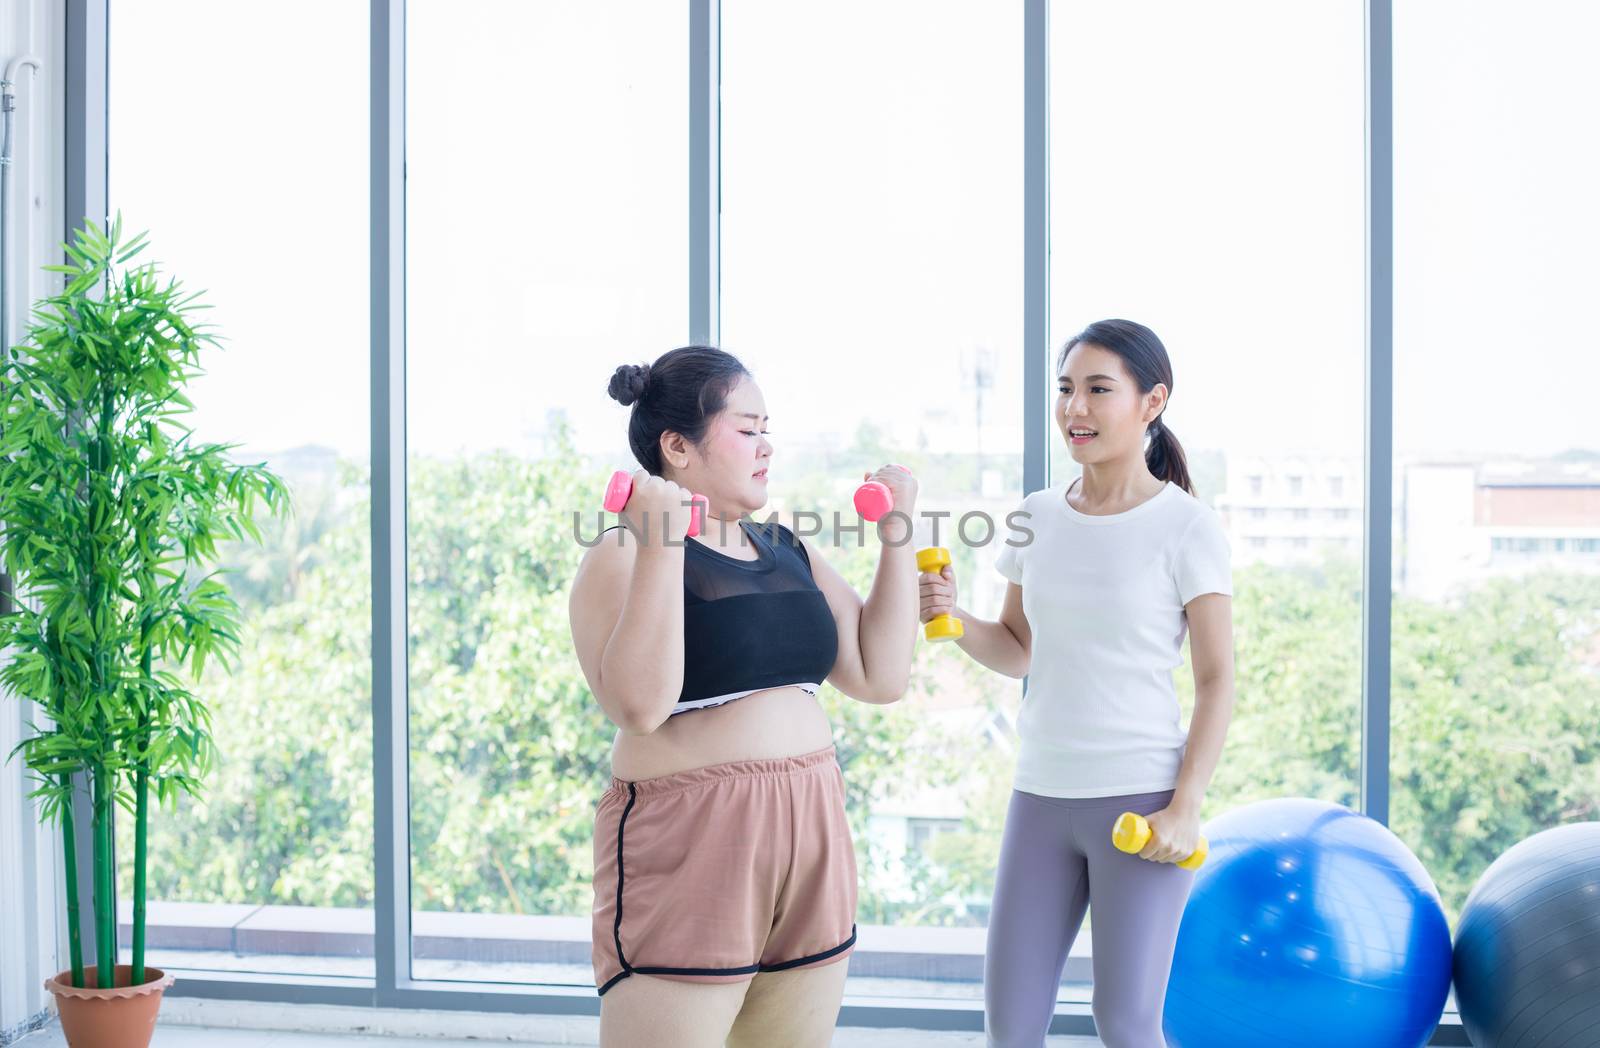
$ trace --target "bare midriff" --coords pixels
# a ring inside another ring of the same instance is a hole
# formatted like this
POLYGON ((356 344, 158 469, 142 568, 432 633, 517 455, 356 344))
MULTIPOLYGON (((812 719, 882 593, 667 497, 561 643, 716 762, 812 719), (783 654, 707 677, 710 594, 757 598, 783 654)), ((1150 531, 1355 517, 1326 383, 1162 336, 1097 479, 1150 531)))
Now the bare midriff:
POLYGON ((649 735, 631 735, 618 731, 612 750, 612 774, 626 782, 654 778, 719 763, 793 756, 821 750, 832 744, 831 724, 816 697, 793 685, 760 691, 722 705, 687 711, 670 716, 649 735))

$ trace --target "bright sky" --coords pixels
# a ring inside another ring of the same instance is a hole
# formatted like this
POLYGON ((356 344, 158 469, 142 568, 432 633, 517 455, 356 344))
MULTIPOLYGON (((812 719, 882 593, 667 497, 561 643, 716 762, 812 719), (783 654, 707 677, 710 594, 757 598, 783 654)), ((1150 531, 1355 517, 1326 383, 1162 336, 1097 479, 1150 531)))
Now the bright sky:
MULTIPOLYGON (((831 0, 801 6, 722 0, 723 340, 763 383, 776 444, 850 435, 864 418, 912 441, 920 427, 940 447, 975 443, 973 361, 989 358, 997 368, 985 404, 985 451, 1020 451, 1022 291, 1021 3, 831 0)), ((1151 325, 1169 346, 1177 378, 1168 420, 1190 450, 1360 452, 1362 426, 1363 250, 1362 5, 1351 0, 1164 2, 1052 5, 1052 344, 1098 316, 1127 316, 1151 325)), ((623 457, 626 411, 603 394, 615 364, 649 359, 687 339, 687 16, 684 4, 411 1, 408 32, 409 439, 414 452, 533 447, 550 409, 566 410, 585 450, 623 457)), ((368 439, 367 5, 293 0, 248 20, 232 5, 128 0, 113 11, 111 200, 132 227, 152 229, 155 256, 216 305, 211 318, 231 340, 195 394, 201 435, 266 450, 316 442, 365 459, 368 439)), ((1503 4, 1413 0, 1395 5, 1397 446, 1402 454, 1543 453, 1600 444, 1588 399, 1600 376, 1600 343, 1589 308, 1600 280, 1600 131, 1590 104, 1600 93, 1600 6, 1574 0, 1503 4)))

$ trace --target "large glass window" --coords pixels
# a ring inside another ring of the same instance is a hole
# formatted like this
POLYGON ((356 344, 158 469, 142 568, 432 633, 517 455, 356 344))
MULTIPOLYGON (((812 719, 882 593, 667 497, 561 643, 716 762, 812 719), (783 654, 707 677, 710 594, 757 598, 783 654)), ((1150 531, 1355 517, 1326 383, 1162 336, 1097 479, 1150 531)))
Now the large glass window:
POLYGON ((418 978, 591 984, 589 928, 594 807, 609 778, 613 728, 587 689, 570 642, 566 597, 583 550, 573 539, 573 512, 584 511, 588 535, 610 470, 635 467, 625 439, 627 413, 605 394, 617 364, 646 361, 688 340, 688 6, 643 0, 617 4, 412 1, 407 9, 407 488, 413 975, 418 978))
MULTIPOLYGON (((617 363, 649 360, 689 339, 688 4, 412 0, 406 6, 406 468, 410 886, 414 978, 588 985, 593 806, 607 780, 613 728, 587 690, 571 649, 565 602, 578 559, 572 511, 592 511, 609 470, 635 466, 606 383, 617 363)), ((152 820, 151 962, 172 968, 371 977, 374 971, 369 503, 369 10, 288 0, 259 20, 191 0, 118 0, 111 21, 109 201, 172 273, 205 295, 224 343, 191 393, 198 439, 230 442, 289 481, 296 514, 222 556, 246 618, 241 666, 205 677, 219 755, 204 795, 152 820)), ((1150 325, 1168 346, 1177 378, 1166 420, 1186 451, 1196 495, 1219 511, 1234 550, 1237 709, 1205 816, 1269 795, 1359 802, 1365 291, 1363 13, 1359 3, 1138 4, 1052 4, 1049 13, 1049 399, 1062 342, 1095 318, 1127 317, 1150 325)), ((1473 7, 1424 0, 1395 6, 1395 354, 1392 824, 1437 880, 1452 917, 1487 863, 1529 833, 1600 812, 1600 446, 1580 392, 1600 383, 1600 346, 1583 309, 1600 279, 1600 136, 1583 105, 1600 87, 1582 44, 1600 32, 1600 15, 1580 3, 1473 7)), ((821 0, 801 7, 721 0, 719 342, 747 364, 767 395, 775 454, 768 512, 822 514, 813 545, 865 595, 876 567, 877 538, 834 528, 863 472, 889 461, 910 465, 953 553, 964 606, 993 618, 1005 587, 992 565, 1021 492, 1024 442, 1046 441, 1051 485, 1078 472, 1056 431, 1023 434, 1023 9, 950 0, 821 0), (988 514, 1001 534, 951 527, 969 513, 988 514)), ((920 645, 909 696, 884 708, 823 689, 847 783, 862 884, 850 994, 980 996, 983 943, 1022 690, 947 646, 920 645), (906 978, 880 956, 940 952, 942 982, 906 978)), ((1066 981, 1087 979, 1082 933, 1066 981)), ((1173 675, 1187 710, 1193 687, 1187 663, 1173 675)))
POLYGON ((1395 387, 1396 569, 1393 614, 1393 825, 1433 874, 1453 917, 1482 870, 1509 846, 1541 829, 1600 816, 1600 440, 1587 394, 1600 383, 1600 344, 1591 307, 1600 278, 1599 133, 1588 102, 1600 93, 1600 75, 1585 44, 1600 33, 1600 10, 1584 4, 1458 5, 1431 1, 1395 5, 1395 387))
MULTIPOLYGON (((1150 4, 1053 4, 1050 13, 1051 354, 1047 393, 1054 400, 1060 346, 1092 320, 1119 316, 1148 325, 1164 341, 1174 369, 1172 397, 1162 419, 1184 447, 1196 496, 1220 513, 1233 555, 1236 703, 1226 748, 1205 801, 1205 819, 1258 798, 1289 795, 1358 804, 1363 461, 1364 263, 1363 21, 1359 3, 1197 5, 1173 1, 1150 4)), ((1064 484, 1079 472, 1051 423, 1051 483, 1064 484)), ((1173 675, 1188 716, 1194 679, 1185 645, 1185 663, 1173 675)))
MULTIPOLYGON (((851 493, 866 472, 890 461, 906 465, 919 477, 919 515, 948 511, 938 542, 952 548, 963 606, 993 618, 1005 586, 992 566, 1021 493, 1022 219, 1021 6, 941 2, 812 3, 795 9, 752 0, 723 0, 722 8, 722 345, 753 370, 771 413, 771 502, 762 513, 819 512, 824 530, 809 541, 865 596, 870 590, 879 550, 876 536, 834 533, 834 512, 852 522, 851 493), (963 543, 950 525, 966 513, 988 513, 999 529, 992 539, 974 517, 963 543)), ((872 960, 876 950, 922 951, 929 927, 942 928, 939 944, 958 980, 911 989, 979 996, 983 937, 1010 774, 1010 726, 1021 697, 1017 682, 988 672, 951 646, 919 643, 910 693, 893 706, 866 705, 826 687, 820 698, 834 726, 860 868, 859 941, 847 994, 906 993, 908 987, 872 960)), ((933 541, 926 526, 915 536, 919 548, 933 541)))
MULTIPOLYGON (((235 543, 221 549, 221 562, 244 613, 241 662, 231 675, 212 664, 196 691, 211 707, 217 758, 203 797, 151 815, 149 961, 159 966, 371 977, 373 929, 369 499, 368 17, 364 6, 287 0, 263 18, 243 19, 230 5, 165 1, 114 3, 110 28, 109 199, 131 230, 150 230, 149 255, 214 308, 205 318, 226 341, 200 360, 208 373, 189 389, 197 440, 243 444, 232 453, 237 462, 262 462, 285 479, 292 493, 293 518, 266 526, 263 544, 235 543)), ((121 820, 121 854, 132 855, 131 820, 121 820)), ((123 898, 131 890, 131 864, 123 862, 123 898)))
MULTIPOLYGON (((1242 5, 1225 10, 1161 3, 1159 17, 1117 5, 1057 5, 1051 11, 1051 399, 1061 344, 1095 318, 1127 317, 1152 327, 1169 350, 1175 377, 1164 421, 1184 446, 1197 497, 1218 509, 1228 530, 1234 560, 1239 702, 1226 756, 1209 798, 1213 811, 1266 795, 1297 794, 1355 803, 1358 748, 1364 309, 1362 20, 1350 5, 1242 5)), ((1051 481, 1062 484, 1078 472, 1056 433, 1051 433, 1051 481)))

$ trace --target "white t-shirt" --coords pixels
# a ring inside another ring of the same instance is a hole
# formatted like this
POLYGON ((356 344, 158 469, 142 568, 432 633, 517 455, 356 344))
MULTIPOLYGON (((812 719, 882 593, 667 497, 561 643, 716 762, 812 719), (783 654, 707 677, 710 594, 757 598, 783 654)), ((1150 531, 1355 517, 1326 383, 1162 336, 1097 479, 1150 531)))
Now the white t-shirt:
POLYGON ((1181 647, 1188 628, 1183 607, 1197 595, 1212 592, 1231 595, 1230 548, 1216 513, 1176 484, 1169 481, 1159 493, 1124 513, 1091 516, 1075 510, 1066 500, 1067 483, 1034 492, 1023 500, 1014 528, 999 530, 1006 544, 996 563, 1000 573, 1023 588, 1023 606, 1032 634, 1031 664, 1018 722, 1019 753, 1013 786, 1025 792, 1057 797, 1097 797, 1174 789, 1187 743, 1171 671, 1182 665, 1181 647))

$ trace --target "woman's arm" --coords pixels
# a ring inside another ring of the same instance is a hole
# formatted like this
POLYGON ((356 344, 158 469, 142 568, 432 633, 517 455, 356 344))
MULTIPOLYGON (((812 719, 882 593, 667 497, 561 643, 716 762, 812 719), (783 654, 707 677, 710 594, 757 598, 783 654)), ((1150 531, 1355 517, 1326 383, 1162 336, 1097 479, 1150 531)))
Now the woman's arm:
POLYGON ((1209 592, 1196 597, 1184 607, 1189 626, 1191 662, 1195 684, 1195 705, 1189 728, 1187 747, 1173 798, 1166 809, 1151 816, 1152 837, 1140 857, 1169 862, 1181 861, 1193 851, 1198 839, 1200 808, 1223 749, 1234 701, 1234 662, 1230 596, 1209 592))
POLYGON ((568 603, 574 645, 584 676, 606 715, 626 734, 645 735, 654 731, 670 714, 683 687, 684 651, 683 545, 640 544, 627 528, 622 528, 620 545, 613 535, 586 551, 575 577, 568 603))
POLYGON ((950 614, 962 623, 963 634, 955 643, 976 661, 990 669, 1012 678, 1021 678, 1028 673, 1031 662, 1031 629, 1024 610, 1022 586, 1014 582, 1008 582, 999 621, 992 622, 978 618, 957 604, 957 586, 952 565, 945 565, 939 573, 925 572, 919 576, 919 614, 921 621, 926 622, 940 615, 950 614))
POLYGON ((893 703, 903 696, 908 686, 917 626, 917 580, 915 552, 906 532, 907 522, 890 517, 881 523, 883 543, 871 589, 865 601, 810 543, 803 541, 816 583, 827 601, 837 626, 838 656, 826 681, 851 698, 874 704, 893 703))
POLYGON ((1190 808, 1197 814, 1220 757, 1231 718, 1234 696, 1234 662, 1230 596, 1209 592, 1196 597, 1184 609, 1189 623, 1191 662, 1195 685, 1195 706, 1190 726, 1186 752, 1172 804, 1190 808))
POLYGON ((990 669, 1009 677, 1020 679, 1028 673, 1031 663, 1031 629, 1023 609, 1023 591, 1020 585, 1009 581, 998 621, 992 622, 978 618, 956 604, 951 613, 962 622, 964 633, 956 642, 960 648, 976 661, 990 669))
POLYGON ((837 657, 826 680, 851 698, 875 704, 893 703, 903 696, 908 686, 917 624, 917 584, 912 529, 918 483, 904 466, 889 464, 862 476, 887 486, 895 509, 877 523, 881 544, 878 565, 868 597, 863 601, 850 584, 831 567, 816 549, 802 539, 817 586, 829 604, 837 628, 837 657))

